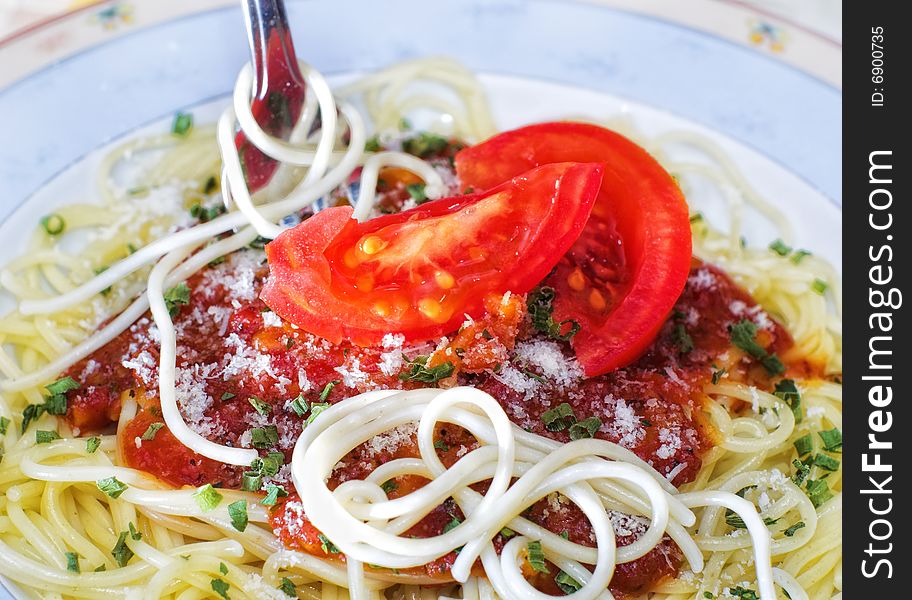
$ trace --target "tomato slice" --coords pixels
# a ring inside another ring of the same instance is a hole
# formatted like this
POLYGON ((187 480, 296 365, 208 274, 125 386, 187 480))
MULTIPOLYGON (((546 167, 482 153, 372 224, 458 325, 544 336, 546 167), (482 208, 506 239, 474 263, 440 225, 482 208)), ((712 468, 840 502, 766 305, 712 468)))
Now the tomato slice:
POLYGON ((593 376, 630 364, 649 346, 682 291, 689 272, 692 244, 687 204, 675 181, 644 149, 613 131, 590 124, 557 122, 534 125, 503 133, 473 147, 462 150, 455 158, 457 173, 463 185, 484 190, 538 165, 564 161, 602 162, 605 168, 601 188, 589 221, 583 233, 544 284, 555 288, 554 314, 555 320, 575 319, 583 326, 571 341, 586 375, 593 376))
POLYGON ((525 293, 543 279, 578 237, 590 214, 601 180, 602 166, 597 164, 557 163, 535 168, 483 193, 428 202, 406 212, 382 216, 361 224, 352 219, 350 206, 324 210, 282 234, 265 247, 271 272, 260 296, 278 315, 307 331, 336 343, 344 339, 361 346, 380 342, 387 332, 401 333, 410 339, 430 339, 456 330, 467 314, 475 318, 483 315, 485 298, 507 292, 525 293))

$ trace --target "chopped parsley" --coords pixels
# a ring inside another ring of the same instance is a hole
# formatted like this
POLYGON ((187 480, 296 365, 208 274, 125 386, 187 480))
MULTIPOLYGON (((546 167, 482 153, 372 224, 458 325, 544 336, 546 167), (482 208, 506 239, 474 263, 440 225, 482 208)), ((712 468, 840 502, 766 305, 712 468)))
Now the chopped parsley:
POLYGON ((98 489, 114 499, 118 498, 128 489, 127 485, 121 482, 115 477, 111 477, 95 481, 98 489))
POLYGON ((261 474, 255 471, 248 471, 243 473, 241 488, 244 491, 255 492, 260 490, 262 486, 262 478, 261 474))
POLYGON ((592 438, 602 425, 602 421, 597 417, 593 416, 578 422, 570 426, 569 431, 570 438, 573 440, 592 438))
POLYGON ((323 534, 318 534, 318 538, 321 543, 321 548, 325 554, 337 554, 341 551, 323 534))
POLYGON ((273 425, 270 425, 263 428, 255 428, 251 429, 251 439, 254 447, 260 449, 266 449, 272 447, 278 443, 278 436, 277 427, 273 425))
POLYGON ((390 479, 383 483, 380 487, 387 495, 399 488, 398 485, 394 479, 390 479))
MULTIPOLYGON (((746 529, 746 525, 741 517, 736 513, 730 509, 726 509, 725 520, 728 525, 736 529, 746 529)), ((773 519, 769 517, 764 517, 764 524, 768 526, 776 523, 779 519, 773 519)))
POLYGON ((227 575, 228 571, 228 567, 226 566, 224 562, 220 562, 219 569, 220 573, 224 575, 227 575))
POLYGON ((785 536, 790 537, 794 536, 797 531, 807 526, 803 521, 798 521, 793 525, 784 530, 783 532, 785 536))
POLYGON ((840 462, 833 458, 823 454, 816 454, 813 458, 813 464, 825 470, 833 472, 838 470, 840 462))
POLYGON ((248 397, 248 401, 252 407, 256 410, 256 412, 263 416, 268 415, 271 411, 271 407, 269 404, 262 401, 255 396, 248 397))
POLYGON ((172 125, 172 134, 182 137, 186 137, 192 129, 193 125, 193 118, 192 114, 179 112, 175 116, 172 125))
POLYGON ((320 394, 319 399, 320 402, 326 402, 331 392, 335 386, 342 382, 338 380, 334 380, 326 384, 320 394))
POLYGON ((62 216, 56 213, 52 213, 41 218, 39 222, 41 226, 48 235, 54 236, 62 234, 66 227, 66 223, 62 216))
POLYGON ((324 411, 330 408, 330 404, 325 402, 321 403, 315 403, 311 405, 310 410, 310 414, 307 419, 306 424, 310 424, 324 411))
POLYGON ((222 394, 220 398, 222 401, 226 401, 236 397, 236 394, 230 392, 226 392, 222 394))
POLYGON ((288 492, 283 487, 272 484, 267 484, 265 488, 268 494, 261 500, 261 504, 268 506, 274 506, 277 502, 278 498, 288 496, 288 492))
POLYGON ((807 495, 815 507, 819 507, 834 496, 829 489, 827 482, 823 479, 809 479, 805 487, 807 495))
POLYGON ((434 448, 443 452, 447 452, 450 449, 447 443, 442 439, 438 439, 434 441, 434 448))
POLYGON ((97 436, 93 436, 86 440, 86 449, 87 453, 91 454, 95 452, 99 447, 101 443, 101 439, 97 436))
POLYGON ((792 248, 784 243, 781 239, 777 239, 769 245, 769 249, 771 250, 780 256, 784 257, 789 255, 792 251, 792 248))
POLYGON ((126 543, 127 536, 129 535, 127 531, 120 532, 120 534, 117 542, 111 553, 115 561, 119 567, 125 567, 134 554, 133 552, 126 543))
POLYGON ((221 503, 223 496, 210 484, 206 484, 198 489, 192 496, 196 501, 198 505, 203 512, 207 512, 213 510, 221 503))
POLYGON ((671 332, 672 339, 681 354, 686 354, 690 352, 694 349, 694 344, 693 340, 682 323, 678 323, 671 332))
POLYGON ((211 589, 215 592, 225 600, 230 600, 228 593, 230 586, 228 583, 219 578, 211 579, 211 589))
POLYGON ((407 153, 422 158, 427 158, 433 155, 443 152, 448 146, 448 140, 440 135, 425 132, 421 132, 416 136, 402 141, 402 150, 407 153))
POLYGON ((164 427, 164 423, 160 422, 156 422, 150 424, 144 433, 142 434, 141 439, 145 441, 149 441, 154 439, 158 431, 164 427))
POLYGON ((582 588, 582 585, 565 572, 564 571, 560 571, 554 580, 558 587, 566 594, 570 594, 574 593, 582 588))
POLYGON ((796 472, 792 479, 796 485, 800 486, 808 476, 810 472, 810 466, 796 459, 791 463, 796 467, 796 472))
POLYGON ((406 186, 406 190, 412 199, 418 204, 425 203, 428 199, 426 192, 426 183, 414 183, 406 186))
POLYGON ((23 411, 23 419, 21 425, 21 433, 24 434, 31 422, 40 418, 45 413, 45 405, 41 404, 28 404, 23 411))
POLYGON ((379 152, 382 148, 379 139, 379 135, 374 135, 366 140, 365 145, 365 152, 379 152))
POLYGON ((44 444, 52 442, 56 440, 61 439, 60 435, 56 431, 50 430, 36 430, 36 444, 44 444))
POLYGON ((739 598, 742 600, 761 600, 755 591, 741 586, 736 586, 738 587, 728 589, 728 592, 731 596, 739 598))
POLYGON ((770 375, 778 375, 784 372, 785 368, 777 356, 773 354, 769 354, 765 349, 756 342, 755 337, 758 328, 756 324, 747 319, 743 319, 737 323, 730 326, 729 328, 732 344, 745 352, 762 364, 770 375))
POLYGON ((128 527, 130 536, 133 540, 138 541, 142 539, 142 533, 138 531, 132 522, 128 522, 128 527))
POLYGON ((547 430, 554 432, 565 430, 575 424, 577 420, 572 408, 568 403, 562 403, 555 408, 544 412, 541 416, 547 430))
POLYGON ((794 445, 799 457, 804 456, 811 453, 813 449, 813 444, 811 434, 807 434, 795 440, 794 445))
POLYGON ((67 561, 67 571, 76 573, 80 573, 80 568, 78 558, 78 554, 75 552, 65 552, 65 556, 67 561))
POLYGON ((713 385, 717 385, 721 380, 727 373, 727 369, 722 368, 724 369, 714 370, 711 377, 711 381, 713 385))
POLYGON ((46 413, 57 415, 64 415, 67 411, 67 400, 66 396, 62 394, 58 394, 47 398, 44 406, 46 413))
POLYGON ((288 596, 295 598, 297 598, 296 587, 292 581, 288 577, 283 577, 280 585, 278 589, 288 596))
POLYGON ((838 428, 832 428, 834 429, 817 432, 823 442, 825 451, 836 453, 841 451, 843 440, 841 432, 838 428))
POLYGON ((547 335, 552 338, 563 341, 568 341, 582 328, 577 321, 568 319, 560 322, 555 322, 552 316, 555 291, 552 287, 542 286, 530 292, 527 298, 527 307, 533 327, 538 331, 547 335), (562 333, 566 324, 570 326, 566 332, 562 333))
POLYGON ((303 396, 303 394, 299 394, 295 399, 290 402, 290 406, 297 416, 303 417, 309 409, 309 406, 306 400, 303 396))
POLYGON ((813 291, 820 295, 824 295, 828 287, 827 282, 816 277, 811 286, 813 291))
POLYGON ((69 391, 77 389, 80 387, 79 383, 75 381, 72 377, 66 376, 44 387, 50 394, 55 395, 63 394, 69 391))
POLYGON ((451 376, 455 370, 453 363, 448 361, 432 367, 427 366, 429 356, 418 356, 413 360, 408 362, 407 368, 399 373, 398 378, 402 381, 411 381, 425 383, 434 383, 451 376))
POLYGON ((800 423, 803 419, 803 414, 800 394, 794 381, 790 379, 783 379, 775 385, 774 394, 785 402, 791 409, 795 418, 795 423, 800 423))
POLYGON ((547 574, 550 572, 546 565, 544 556, 540 541, 534 541, 527 544, 527 558, 530 565, 534 571, 547 574))
POLYGON ((452 516, 452 519, 444 527, 442 533, 447 533, 455 528, 461 524, 462 520, 455 516, 452 516))
POLYGON ((10 421, 7 417, 0 416, 0 435, 6 435, 10 421))
POLYGON ((240 532, 244 532, 247 526, 249 521, 247 509, 247 501, 242 499, 228 505, 227 509, 233 527, 240 532))
POLYGON ((181 305, 185 305, 189 304, 190 298, 190 292, 189 288, 185 282, 182 282, 165 292, 163 297, 170 316, 173 318, 178 314, 181 305))
POLYGON ((813 254, 808 251, 803 249, 799 249, 794 252, 790 259, 791 262, 797 265, 807 256, 811 256, 813 254))

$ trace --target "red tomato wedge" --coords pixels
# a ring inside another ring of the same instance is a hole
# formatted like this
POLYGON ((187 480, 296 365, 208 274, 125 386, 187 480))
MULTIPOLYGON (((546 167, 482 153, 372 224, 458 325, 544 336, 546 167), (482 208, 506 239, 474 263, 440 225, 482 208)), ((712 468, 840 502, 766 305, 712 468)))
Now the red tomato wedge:
POLYGON ((467 314, 475 318, 484 314, 484 298, 508 292, 525 293, 541 281, 568 250, 584 228, 599 190, 603 167, 597 164, 557 163, 534 168, 486 192, 428 202, 413 209, 359 223, 351 218, 352 208, 340 207, 324 210, 282 234, 265 247, 271 272, 260 297, 281 317, 307 331, 336 343, 344 339, 361 346, 379 343, 387 332, 402 333, 409 339, 430 339, 456 330, 467 314))
POLYGON ((590 219, 581 235, 544 284, 555 288, 554 320, 576 319, 583 327, 571 341, 587 376, 599 375, 631 363, 649 346, 683 290, 689 272, 692 244, 687 203, 674 180, 644 149, 613 131, 589 124, 558 122, 534 125, 502 133, 478 145, 462 150, 454 159, 462 185, 484 190, 539 165, 565 161, 601 162, 605 169, 601 187, 590 219))

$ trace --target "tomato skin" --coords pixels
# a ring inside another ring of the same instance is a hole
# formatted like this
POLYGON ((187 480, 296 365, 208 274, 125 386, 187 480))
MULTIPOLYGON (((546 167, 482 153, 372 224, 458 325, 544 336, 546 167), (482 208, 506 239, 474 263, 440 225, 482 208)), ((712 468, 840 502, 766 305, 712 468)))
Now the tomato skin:
POLYGON ((455 158, 457 173, 463 185, 485 189, 537 165, 569 160, 603 162, 605 169, 601 189, 589 222, 576 244, 545 283, 557 289, 553 315, 557 320, 576 319, 583 328, 571 341, 587 376, 598 375, 627 365, 643 353, 657 333, 682 291, 688 275, 692 249, 692 243, 687 204, 675 181, 644 149, 617 133, 595 125, 566 122, 555 122, 534 125, 502 133, 478 145, 464 149, 455 158), (603 245, 610 230, 615 230, 622 252, 622 270, 626 275, 617 286, 588 278, 581 290, 574 290, 570 275, 592 255, 593 247, 603 245), (593 289, 599 295, 592 299, 593 289))
POLYGON ((386 333, 403 333, 407 339, 430 339, 456 330, 466 315, 481 317, 486 297, 512 292, 525 293, 542 280, 577 238, 585 226, 600 185, 602 167, 596 164, 558 163, 537 167, 483 193, 428 202, 403 213, 378 217, 362 224, 353 220, 351 207, 325 209, 265 246, 271 274, 260 296, 279 316, 305 330, 336 343, 344 339, 363 346, 380 342, 386 333))

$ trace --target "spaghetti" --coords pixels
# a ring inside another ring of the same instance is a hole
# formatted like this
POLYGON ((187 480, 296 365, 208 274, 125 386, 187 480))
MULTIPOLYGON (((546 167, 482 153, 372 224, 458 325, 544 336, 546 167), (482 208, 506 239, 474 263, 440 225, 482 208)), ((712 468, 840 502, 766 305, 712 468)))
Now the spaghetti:
MULTIPOLYGON (((360 94, 376 129, 389 132, 414 108, 430 108, 452 119, 454 135, 473 142, 495 131, 480 84, 464 67, 439 58, 403 63, 332 92, 318 71, 301 63, 311 93, 288 142, 268 137, 256 123, 249 108, 250 70, 246 66, 215 132, 199 128, 179 141, 170 136, 131 142, 114 151, 104 163, 100 183, 103 205, 74 205, 56 213, 67 229, 91 234, 78 259, 58 249, 60 232, 38 231, 26 254, 5 266, 0 281, 19 306, 0 321, 1 419, 0 573, 45 597, 198 597, 411 598, 456 594, 463 598, 549 598, 527 581, 533 553, 560 570, 560 588, 578 598, 612 597, 607 590, 618 566, 638 560, 670 539, 681 551, 686 567, 648 592, 652 598, 778 597, 777 587, 794 600, 840 596, 841 474, 833 432, 841 430, 841 385, 817 376, 798 381, 794 392, 770 394, 746 383, 720 379, 704 387, 708 417, 717 438, 691 481, 677 488, 670 483, 678 473, 662 473, 622 445, 594 438, 563 443, 518 427, 493 397, 474 387, 369 391, 338 401, 312 418, 296 441, 289 470, 307 519, 345 560, 283 548, 260 494, 210 487, 177 489, 127 463, 120 440, 140 409, 137 398, 125 396, 119 406, 117 434, 79 438, 80 432, 46 408, 49 382, 130 330, 149 310, 158 332, 157 391, 166 430, 195 454, 229 465, 248 466, 260 456, 254 448, 214 442, 189 421, 179 400, 178 335, 166 293, 228 256, 229 260, 260 237, 272 240, 310 206, 326 202, 361 167, 359 189, 350 194, 358 221, 375 215, 377 182, 386 167, 413 172, 431 199, 452 191, 444 171, 389 144, 387 150, 365 153, 366 127, 350 98, 360 94), (412 423, 417 455, 386 462, 365 476, 327 487, 335 468, 355 448, 412 423), (547 498, 569 499, 589 521, 596 545, 579 544, 527 518, 528 508, 547 498), (236 123, 259 149, 282 164, 267 188, 251 196, 233 140, 236 123), (130 153, 164 145, 169 149, 139 190, 116 190, 109 173, 130 153), (409 528, 450 497, 464 518, 448 531, 414 540, 409 528), (441 423, 467 430, 476 444, 447 466, 440 459, 434 436, 441 423), (455 551, 450 588, 408 572, 455 551), (214 209, 220 200, 236 209, 196 225, 183 219, 188 205, 214 209), (619 527, 611 515, 625 515, 643 526, 633 542, 618 546, 619 527), (392 499, 385 482, 415 476, 429 483, 392 499), (221 153, 221 175, 209 182, 218 165, 213 136, 221 153), (424 91, 428 82, 446 89, 434 95, 424 91)), ((727 235, 712 230, 697 214, 692 220, 696 256, 721 267, 785 325, 796 342, 784 359, 823 365, 827 375, 841 371, 840 295, 838 277, 822 260, 784 246, 791 238, 788 222, 754 192, 724 154, 707 141, 684 133, 644 141, 659 157, 668 144, 689 144, 705 152, 712 164, 665 164, 674 175, 707 179, 732 192, 732 225, 727 235), (743 198, 779 225, 784 242, 771 251, 742 247, 739 231, 743 198)))

